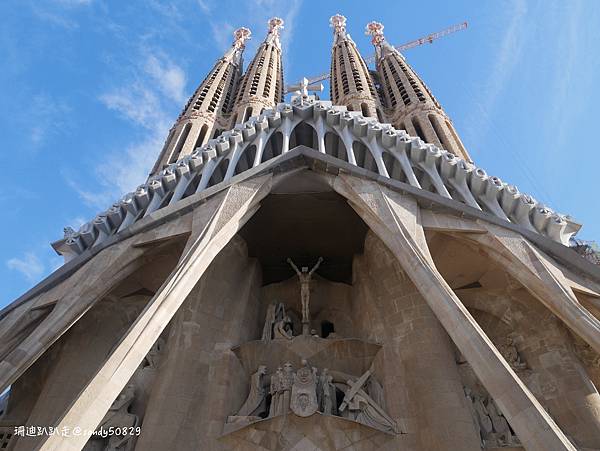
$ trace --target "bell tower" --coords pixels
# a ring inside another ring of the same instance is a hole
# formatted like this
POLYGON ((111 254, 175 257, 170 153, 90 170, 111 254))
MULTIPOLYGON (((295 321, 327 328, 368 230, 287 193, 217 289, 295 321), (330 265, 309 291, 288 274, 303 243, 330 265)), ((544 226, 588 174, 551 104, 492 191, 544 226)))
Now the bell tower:
POLYGON ((255 56, 244 75, 237 93, 234 111, 231 121, 231 126, 247 121, 250 117, 259 115, 264 109, 275 107, 278 103, 283 101, 283 83, 282 52, 279 32, 283 27, 284 22, 281 18, 273 17, 268 22, 269 29, 267 36, 257 51, 255 56))
POLYGON ((227 129, 228 121, 233 103, 233 98, 241 76, 243 63, 242 56, 246 41, 250 38, 251 32, 248 28, 242 27, 234 31, 234 42, 231 48, 216 63, 205 79, 199 86, 189 100, 174 125, 170 131, 160 155, 151 172, 153 176, 166 166, 191 153, 194 149, 203 145, 219 130, 227 129))
POLYGON ((382 86, 383 96, 389 121, 397 128, 406 130, 411 136, 418 136, 424 141, 445 149, 466 160, 472 161, 454 128, 451 121, 429 89, 408 63, 403 55, 385 40, 383 32, 384 26, 378 22, 370 22, 366 27, 366 34, 372 36, 372 42, 376 51, 376 66, 382 86))
POLYGON ((345 105, 349 110, 362 112, 363 116, 382 119, 380 112, 381 107, 375 86, 366 64, 350 35, 346 31, 346 17, 336 14, 330 18, 330 25, 334 31, 334 39, 332 47, 330 97, 334 105, 345 105))

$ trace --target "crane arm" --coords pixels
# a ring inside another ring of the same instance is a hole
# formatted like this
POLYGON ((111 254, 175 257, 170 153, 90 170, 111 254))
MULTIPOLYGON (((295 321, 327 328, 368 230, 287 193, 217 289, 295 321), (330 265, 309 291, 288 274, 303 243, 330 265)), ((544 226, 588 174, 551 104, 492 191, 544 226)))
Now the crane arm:
MULTIPOLYGON (((398 46, 393 46, 399 51, 403 51, 409 49, 428 43, 433 43, 433 41, 448 35, 462 30, 468 28, 468 24, 466 21, 452 26, 445 29, 406 43, 398 46)), ((308 78, 308 83, 311 84, 326 80, 330 78, 330 72, 326 72, 317 76, 308 78)), ((372 55, 365 59, 366 64, 370 64, 374 63, 376 59, 376 55, 372 55)), ((290 92, 288 87, 286 87, 285 93, 290 92)))

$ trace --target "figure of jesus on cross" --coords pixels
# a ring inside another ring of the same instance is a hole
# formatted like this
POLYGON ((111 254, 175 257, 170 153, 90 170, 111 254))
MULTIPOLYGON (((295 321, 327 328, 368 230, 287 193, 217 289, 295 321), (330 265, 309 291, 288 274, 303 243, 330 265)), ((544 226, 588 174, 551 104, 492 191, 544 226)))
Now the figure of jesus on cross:
POLYGON ((309 299, 310 295, 310 283, 312 275, 318 268, 323 260, 321 256, 313 268, 309 271, 308 267, 303 267, 300 271, 290 258, 286 260, 292 267, 298 276, 300 281, 301 295, 302 312, 303 334, 305 328, 308 334, 308 331, 310 320, 309 299))

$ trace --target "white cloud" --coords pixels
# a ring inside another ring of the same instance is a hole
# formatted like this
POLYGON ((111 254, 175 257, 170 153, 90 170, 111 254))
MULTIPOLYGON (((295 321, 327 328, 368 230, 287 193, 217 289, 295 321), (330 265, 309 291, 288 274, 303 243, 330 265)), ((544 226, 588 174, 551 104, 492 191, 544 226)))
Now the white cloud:
POLYGON ((213 39, 218 47, 222 52, 226 51, 231 45, 233 41, 233 32, 235 28, 231 23, 225 22, 217 22, 211 21, 210 25, 213 39))
POLYGON ((181 68, 164 57, 160 59, 154 55, 149 55, 145 69, 148 74, 152 76, 159 85, 163 93, 174 101, 180 103, 185 101, 185 97, 184 93, 186 82, 185 72, 181 68))
POLYGON ((144 51, 137 64, 137 69, 133 78, 101 95, 98 99, 108 108, 116 112, 124 119, 142 129, 142 135, 123 148, 107 153, 94 169, 100 183, 91 189, 87 183, 83 183, 71 174, 63 173, 64 178, 86 204, 101 211, 107 209, 113 203, 145 181, 154 162, 163 146, 165 138, 175 118, 169 111, 178 111, 186 100, 185 89, 186 77, 182 68, 175 64, 162 52, 152 52, 144 51))
POLYGON ((200 8, 204 14, 209 15, 211 12, 212 6, 208 1, 204 0, 197 0, 197 3, 200 8))
POLYGON ((30 282, 36 281, 45 271, 45 266, 39 258, 33 252, 28 252, 21 258, 12 258, 7 261, 6 264, 8 268, 19 272, 30 282))
POLYGON ((44 93, 40 93, 33 96, 30 103, 29 113, 27 116, 27 123, 30 127, 29 132, 29 138, 34 147, 38 147, 44 144, 49 137, 58 133, 67 126, 65 119, 66 116, 71 110, 70 106, 63 100, 56 99, 44 93))
POLYGON ((157 120, 162 120, 163 116, 159 97, 156 92, 150 89, 151 84, 140 81, 136 81, 128 85, 120 87, 100 96, 100 100, 106 107, 119 113, 126 119, 146 128, 152 128, 157 120))
POLYGON ((492 112, 509 79, 512 75, 519 62, 526 39, 523 35, 523 31, 526 24, 527 6, 526 0, 512 0, 509 7, 503 9, 507 11, 510 18, 509 24, 503 26, 504 32, 499 41, 499 45, 494 56, 494 61, 489 72, 490 76, 478 94, 474 96, 474 110, 469 119, 465 121, 471 141, 476 149, 477 143, 489 128, 492 112))

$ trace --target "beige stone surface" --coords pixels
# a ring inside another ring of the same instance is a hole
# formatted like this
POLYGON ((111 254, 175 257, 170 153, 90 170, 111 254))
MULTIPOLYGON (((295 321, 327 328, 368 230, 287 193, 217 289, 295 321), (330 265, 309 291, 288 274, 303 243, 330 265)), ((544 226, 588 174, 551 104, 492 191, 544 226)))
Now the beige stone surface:
MULTIPOLYGON (((89 430, 96 427, 114 400, 130 378, 152 345, 167 325, 203 273, 217 254, 222 249, 256 209, 258 203, 270 190, 270 175, 254 181, 240 184, 229 189, 225 198, 216 213, 208 211, 203 223, 194 226, 203 231, 197 238, 192 234, 195 243, 184 255, 176 268, 113 351, 101 369, 97 372, 78 398, 63 417, 58 426, 72 428, 76 425, 89 430)), ((80 449, 85 442, 85 438, 81 437, 67 439, 60 436, 49 436, 40 449, 47 450, 59 450, 80 449)))
POLYGON ((406 271, 455 343, 468 360, 484 385, 492 395, 515 429, 525 446, 531 449, 575 449, 534 397, 506 363, 494 346, 435 268, 424 244, 423 232, 419 233, 418 208, 415 201, 390 192, 384 194, 378 185, 343 176, 336 178, 334 188, 348 199, 355 210, 391 250, 406 271))
POLYGON ((254 338, 259 332, 258 312, 256 308, 259 293, 261 277, 259 263, 247 257, 246 246, 242 238, 234 237, 213 262, 173 319, 162 366, 154 387, 143 426, 143 433, 138 442, 138 449, 152 450, 221 449, 215 441, 220 434, 225 418, 239 406, 244 394, 245 378, 238 376, 240 372, 239 363, 229 348, 254 338))

